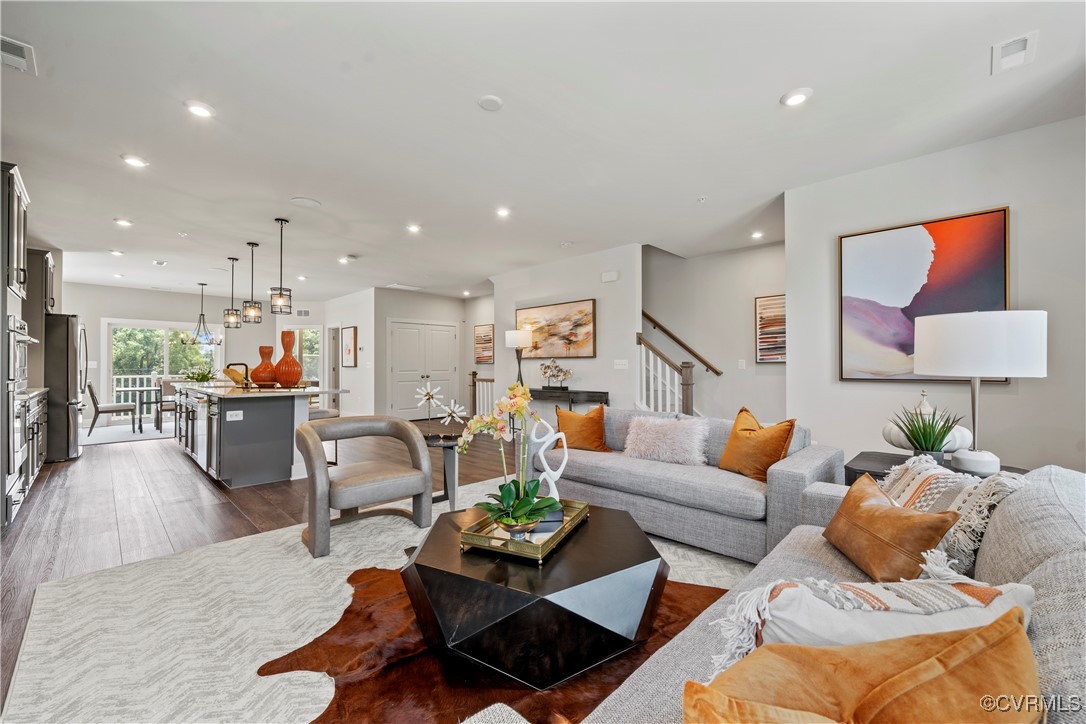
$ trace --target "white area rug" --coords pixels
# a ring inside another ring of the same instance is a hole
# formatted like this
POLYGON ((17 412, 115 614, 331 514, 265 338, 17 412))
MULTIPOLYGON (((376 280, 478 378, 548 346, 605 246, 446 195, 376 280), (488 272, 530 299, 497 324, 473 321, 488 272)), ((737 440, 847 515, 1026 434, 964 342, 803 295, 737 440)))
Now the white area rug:
MULTIPOLYGON (((256 675, 259 666, 312 640, 338 621, 352 594, 345 580, 352 571, 369 566, 398 569, 407 561, 402 549, 419 543, 426 533, 401 517, 383 516, 332 528, 330 556, 314 560, 300 541, 301 525, 261 534, 38 586, 2 719, 11 722, 61 721, 66 722, 309 722, 323 711, 333 695, 333 681, 324 674, 299 672, 264 678, 256 675)), ((730 589, 752 569, 751 564, 656 538, 654 542, 671 566, 671 579, 730 589)), ((462 507, 479 501, 496 486, 492 481, 461 487, 459 496, 462 507)), ((434 515, 448 511, 448 502, 435 506, 434 515)))

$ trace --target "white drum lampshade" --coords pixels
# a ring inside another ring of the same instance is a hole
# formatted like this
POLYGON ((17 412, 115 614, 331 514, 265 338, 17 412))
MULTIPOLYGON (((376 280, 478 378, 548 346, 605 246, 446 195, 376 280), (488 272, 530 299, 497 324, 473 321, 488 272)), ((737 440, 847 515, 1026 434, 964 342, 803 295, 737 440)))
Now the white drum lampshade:
POLYGON ((913 361, 914 373, 927 376, 970 379, 973 426, 973 443, 969 450, 954 453, 954 465, 960 469, 989 476, 1000 469, 998 456, 978 448, 979 391, 981 378, 1045 377, 1047 373, 1047 311, 991 311, 924 316, 915 318, 914 352, 913 361))
POLYGON ((532 346, 532 331, 527 329, 505 331, 505 346, 508 348, 526 348, 532 346))

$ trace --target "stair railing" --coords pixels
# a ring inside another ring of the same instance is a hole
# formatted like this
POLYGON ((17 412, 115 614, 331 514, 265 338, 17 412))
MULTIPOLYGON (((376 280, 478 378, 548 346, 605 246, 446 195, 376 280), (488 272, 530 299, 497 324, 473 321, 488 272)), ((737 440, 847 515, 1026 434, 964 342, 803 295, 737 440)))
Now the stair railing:
POLYGON ((697 414, 693 406, 693 362, 676 363, 662 351, 638 333, 635 339, 640 348, 638 397, 637 404, 640 409, 657 411, 678 412, 689 415, 697 414))

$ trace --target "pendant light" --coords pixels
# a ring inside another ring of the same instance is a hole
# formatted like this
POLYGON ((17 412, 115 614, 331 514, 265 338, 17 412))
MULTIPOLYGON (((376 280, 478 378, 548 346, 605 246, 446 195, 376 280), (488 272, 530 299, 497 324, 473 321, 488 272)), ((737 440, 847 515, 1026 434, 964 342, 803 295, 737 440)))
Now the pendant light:
POLYGON ((283 287, 283 230, 285 225, 290 221, 281 217, 274 220, 280 225, 280 279, 280 286, 270 288, 271 298, 271 313, 279 315, 288 315, 292 314, 292 290, 288 288, 283 287))
POLYGON ((201 299, 200 312, 196 326, 191 336, 187 338, 182 338, 181 343, 188 345, 218 345, 222 344, 223 340, 222 336, 216 336, 211 332, 206 323, 204 308, 204 289, 207 283, 197 283, 200 287, 201 299))
POLYGON ((230 307, 223 310, 223 323, 225 328, 241 328, 241 314, 239 310, 234 307, 234 293, 235 265, 239 258, 229 257, 228 259, 231 263, 231 296, 230 307))
POLYGON ((260 245, 255 242, 246 242, 251 251, 251 280, 250 299, 243 302, 242 313, 242 322, 247 323, 261 323, 262 319, 262 302, 255 299, 254 287, 255 267, 255 249, 260 245))

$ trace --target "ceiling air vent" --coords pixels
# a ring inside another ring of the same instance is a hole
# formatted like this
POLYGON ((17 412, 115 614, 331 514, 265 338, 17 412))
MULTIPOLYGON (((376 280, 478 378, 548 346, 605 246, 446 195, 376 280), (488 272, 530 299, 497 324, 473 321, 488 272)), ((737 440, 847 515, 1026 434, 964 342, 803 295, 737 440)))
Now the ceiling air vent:
POLYGON ((297 309, 295 312, 296 316, 301 317, 310 317, 310 310, 306 309, 297 309))
POLYGON ((0 37, 0 55, 3 65, 11 67, 22 72, 28 72, 36 77, 37 73, 33 47, 6 37, 0 37))
POLYGON ((386 288, 411 291, 417 291, 421 289, 421 287, 408 285, 397 283, 393 283, 385 286, 386 288))
POLYGON ((1035 60, 1039 31, 1035 31, 992 46, 991 51, 991 74, 995 75, 1030 63, 1035 60))

